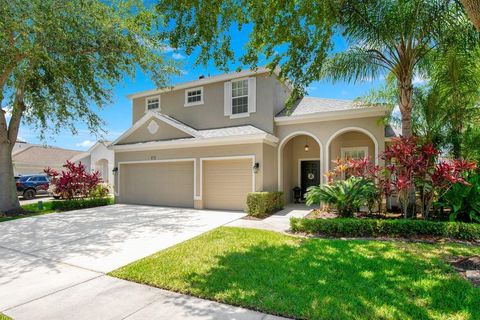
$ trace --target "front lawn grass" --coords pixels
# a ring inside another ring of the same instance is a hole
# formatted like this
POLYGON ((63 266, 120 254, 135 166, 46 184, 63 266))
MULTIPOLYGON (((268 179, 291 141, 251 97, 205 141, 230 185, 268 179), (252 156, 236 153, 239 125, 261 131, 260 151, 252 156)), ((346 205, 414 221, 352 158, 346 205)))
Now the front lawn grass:
POLYGON ((0 216, 0 222, 8 221, 13 220, 24 218, 41 215, 57 212, 57 210, 52 209, 52 205, 53 201, 46 201, 48 202, 43 202, 43 208, 41 209, 40 210, 37 203, 28 204, 26 205, 22 205, 22 207, 25 211, 25 213, 20 215, 12 216, 0 216))
POLYGON ((480 288, 476 288, 457 274, 443 259, 453 256, 480 254, 480 247, 455 244, 430 244, 308 238, 299 238, 268 231, 238 228, 222 227, 111 272, 113 276, 191 295, 289 317, 311 319, 480 319, 480 288))
POLYGON ((0 320, 13 320, 11 318, 1 313, 0 314, 0 320))

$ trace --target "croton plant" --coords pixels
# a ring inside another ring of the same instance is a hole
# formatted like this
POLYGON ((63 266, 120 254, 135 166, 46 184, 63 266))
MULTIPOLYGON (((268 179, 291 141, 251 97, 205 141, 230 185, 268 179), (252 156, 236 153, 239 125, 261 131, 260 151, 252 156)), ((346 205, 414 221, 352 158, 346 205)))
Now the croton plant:
POLYGON ((52 192, 60 197, 65 199, 82 198, 89 197, 94 190, 102 183, 101 175, 98 171, 88 172, 84 164, 80 162, 78 164, 68 161, 62 166, 66 169, 59 172, 51 168, 47 168, 43 171, 49 176, 53 188, 52 192))

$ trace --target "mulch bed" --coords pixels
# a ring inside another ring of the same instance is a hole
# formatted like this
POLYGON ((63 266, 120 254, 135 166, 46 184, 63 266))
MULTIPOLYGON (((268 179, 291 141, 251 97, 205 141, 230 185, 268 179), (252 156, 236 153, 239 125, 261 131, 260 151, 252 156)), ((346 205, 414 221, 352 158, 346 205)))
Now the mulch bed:
POLYGON ((480 256, 474 256, 472 257, 465 257, 453 259, 449 262, 456 271, 463 277, 467 280, 471 282, 475 286, 480 286, 480 256))

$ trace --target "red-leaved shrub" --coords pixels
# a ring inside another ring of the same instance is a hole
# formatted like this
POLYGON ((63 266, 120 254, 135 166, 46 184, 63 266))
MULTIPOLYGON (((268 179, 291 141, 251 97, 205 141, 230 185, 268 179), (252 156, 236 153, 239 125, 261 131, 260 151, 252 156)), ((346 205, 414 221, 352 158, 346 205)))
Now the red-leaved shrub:
POLYGON ((66 168, 59 173, 51 168, 48 168, 43 171, 51 178, 51 183, 53 186, 53 193, 65 199, 72 199, 76 197, 84 198, 89 196, 90 194, 102 181, 99 171, 87 172, 85 165, 81 163, 76 164, 72 162, 68 161, 62 166, 66 168))

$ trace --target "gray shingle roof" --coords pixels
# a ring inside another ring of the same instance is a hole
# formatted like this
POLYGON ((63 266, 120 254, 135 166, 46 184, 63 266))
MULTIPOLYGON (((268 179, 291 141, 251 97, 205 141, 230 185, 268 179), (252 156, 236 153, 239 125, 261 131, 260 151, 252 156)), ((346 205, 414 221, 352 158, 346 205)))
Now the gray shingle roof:
POLYGON ((59 148, 33 145, 13 155, 12 158, 14 163, 30 164, 47 167, 48 166, 54 167, 63 165, 66 161, 79 154, 83 152, 79 151, 59 148))
POLYGON ((344 110, 358 108, 359 104, 351 100, 344 100, 324 98, 312 97, 306 96, 301 99, 295 103, 292 107, 290 111, 286 108, 281 111, 276 117, 289 116, 296 116, 305 115, 324 112, 344 110))
POLYGON ((212 138, 223 137, 236 136, 267 133, 260 129, 250 125, 246 125, 244 126, 228 127, 222 128, 202 130, 197 131, 200 137, 205 138, 212 138))

